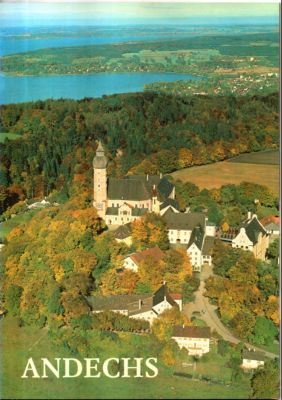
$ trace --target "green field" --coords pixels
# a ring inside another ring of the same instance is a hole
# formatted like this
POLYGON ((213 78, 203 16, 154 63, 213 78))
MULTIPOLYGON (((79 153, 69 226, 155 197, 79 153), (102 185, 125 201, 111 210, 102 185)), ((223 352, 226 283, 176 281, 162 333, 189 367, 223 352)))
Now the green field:
POLYGON ((13 140, 17 139, 21 137, 22 136, 17 134, 11 133, 6 132, 4 133, 5 132, 0 132, 0 143, 4 143, 6 139, 13 140))
MULTIPOLYGON (((166 369, 160 367, 158 377, 153 379, 136 378, 122 379, 111 379, 104 377, 97 379, 74 378, 61 380, 57 378, 37 379, 21 379, 27 360, 31 356, 36 363, 41 357, 47 357, 51 360, 56 357, 75 357, 64 349, 56 347, 51 344, 46 330, 32 327, 25 327, 19 328, 10 316, 0 321, 1 335, 2 360, 1 365, 2 389, 2 398, 31 399, 56 399, 60 398, 69 399, 92 399, 115 398, 134 399, 147 398, 158 399, 162 398, 219 399, 241 399, 250 397, 248 385, 244 384, 229 387, 217 384, 208 384, 204 382, 194 381, 179 377, 175 377, 166 369)), ((103 342, 98 342, 97 346, 108 354, 112 353, 110 347, 103 349, 103 342)), ((217 366, 220 375, 225 365, 217 366)), ((113 350, 112 356, 117 355, 116 350, 113 350)))
POLYGON ((184 182, 190 181, 200 187, 201 189, 206 188, 206 189, 219 188, 224 185, 229 184, 239 184, 242 182, 251 182, 266 186, 275 194, 279 194, 279 164, 270 162, 270 160, 277 160, 278 151, 273 152, 262 152, 246 154, 237 157, 231 160, 205 165, 186 168, 172 173, 173 178, 182 180, 184 182), (262 160, 268 160, 268 162, 262 163, 262 160))
POLYGON ((19 214, 12 218, 8 220, 1 223, 0 224, 0 238, 2 239, 6 237, 11 231, 11 230, 20 225, 30 220, 35 214, 38 210, 31 210, 29 211, 28 211, 23 214, 19 214))

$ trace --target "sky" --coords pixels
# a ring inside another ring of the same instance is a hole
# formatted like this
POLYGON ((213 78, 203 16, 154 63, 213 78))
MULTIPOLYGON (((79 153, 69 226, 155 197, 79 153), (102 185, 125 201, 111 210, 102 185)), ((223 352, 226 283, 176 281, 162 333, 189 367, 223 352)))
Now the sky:
POLYGON ((232 3, 207 3, 167 2, 149 3, 148 1, 138 2, 132 0, 125 3, 116 1, 106 2, 86 1, 88 2, 70 1, 41 1, 29 0, 18 2, 10 0, 0 2, 0 25, 4 27, 15 26, 19 27, 46 26, 98 25, 143 24, 186 24, 247 23, 278 23, 279 13, 279 6, 277 2, 244 3, 240 2, 232 3))

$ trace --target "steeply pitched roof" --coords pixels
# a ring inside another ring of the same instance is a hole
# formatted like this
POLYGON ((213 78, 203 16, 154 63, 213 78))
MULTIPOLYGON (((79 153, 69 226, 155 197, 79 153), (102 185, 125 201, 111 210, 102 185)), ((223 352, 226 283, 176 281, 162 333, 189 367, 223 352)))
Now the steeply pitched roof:
POLYGON ((168 303, 172 306, 174 306, 178 307, 177 303, 174 300, 170 294, 167 286, 165 282, 154 294, 153 297, 153 306, 154 306, 160 303, 166 299, 168 303))
POLYGON ((169 198, 167 199, 161 204, 160 208, 161 210, 169 206, 171 206, 177 210, 179 211, 179 206, 178 202, 174 199, 169 198))
POLYGON ((151 194, 150 193, 143 182, 137 179, 123 179, 109 178, 108 185, 108 198, 112 200, 136 200, 134 201, 143 200, 147 200, 151 198, 151 194))
POLYGON ((139 264, 143 261, 147 259, 150 259, 154 261, 155 262, 157 262, 161 260, 165 257, 165 255, 162 251, 157 245, 156 247, 150 248, 140 252, 134 253, 130 256, 134 262, 138 265, 139 264))
POLYGON ((176 325, 173 329, 172 337, 178 337, 197 338, 209 338, 211 337, 210 328, 208 327, 187 326, 176 325))
POLYGON ((174 187, 174 186, 166 177, 162 177, 164 178, 161 178, 159 184, 158 182, 157 188, 159 196, 158 196, 161 201, 164 201, 171 193, 174 187))
POLYGON ((204 232, 201 226, 197 226, 193 229, 188 245, 188 249, 194 243, 198 248, 200 250, 202 249, 204 237, 204 232))
POLYGON ((259 233, 261 233, 266 236, 267 232, 259 222, 255 216, 251 221, 244 225, 243 226, 249 239, 253 244, 257 243, 259 233))
POLYGON ((124 239, 130 236, 131 236, 132 232, 132 228, 131 223, 128 223, 120 226, 114 231, 113 236, 117 239, 124 239))
POLYGON ((200 226, 204 229, 205 223, 205 214, 201 213, 194 212, 190 213, 175 213, 169 209, 168 209, 162 217, 166 223, 168 227, 168 229, 187 230, 191 230, 192 231, 196 226, 200 226))
POLYGON ((112 200, 124 199, 125 200, 133 200, 138 201, 151 199, 153 194, 153 190, 155 190, 158 198, 160 201, 164 201, 168 197, 172 191, 174 186, 170 183, 166 177, 152 176, 147 176, 127 176, 122 179, 109 178, 108 187, 108 198, 112 200))
POLYGON ((105 169, 107 166, 107 158, 104 153, 104 149, 101 142, 99 142, 98 145, 98 147, 96 151, 96 154, 93 160, 93 165, 95 169, 105 169))
POLYGON ((261 352, 254 351, 250 351, 244 348, 242 356, 244 360, 245 359, 250 360, 265 361, 265 357, 263 353, 261 352))
POLYGON ((210 255, 210 251, 212 248, 214 244, 215 238, 212 236, 206 236, 204 240, 204 242, 202 250, 202 254, 205 255, 210 255))

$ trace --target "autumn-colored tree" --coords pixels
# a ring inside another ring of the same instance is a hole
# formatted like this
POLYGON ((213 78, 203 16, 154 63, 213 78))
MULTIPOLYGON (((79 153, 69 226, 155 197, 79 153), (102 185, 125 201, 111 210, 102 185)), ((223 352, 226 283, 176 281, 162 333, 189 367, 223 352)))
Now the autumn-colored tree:
POLYGON ((228 273, 228 277, 233 281, 239 284, 256 284, 258 280, 257 268, 257 264, 256 260, 251 252, 243 252, 238 260, 234 266, 230 268, 228 273))
POLYGON ((229 225, 225 220, 221 226, 222 231, 224 232, 228 232, 229 228, 230 229, 229 225))
POLYGON ((265 312, 266 316, 270 319, 277 325, 278 325, 280 320, 279 305, 279 301, 277 297, 273 295, 271 295, 267 300, 267 301, 265 304, 265 312))
POLYGON ((170 340, 172 334, 173 326, 178 325, 189 324, 189 321, 185 315, 185 314, 181 313, 178 308, 174 307, 164 311, 160 316, 160 317, 155 319, 152 326, 152 333, 161 341, 166 341, 170 340))
POLYGON ((101 279, 100 291, 103 295, 120 294, 128 294, 133 293, 138 283, 140 278, 139 278, 138 274, 130 270, 125 270, 121 272, 117 272, 116 268, 112 268, 104 273, 101 279))
POLYGON ((178 156, 179 157, 178 162, 180 168, 184 168, 189 166, 192 164, 192 160, 193 158, 192 153, 189 149, 185 148, 181 148, 179 151, 178 156))
POLYGON ((231 321, 230 323, 232 327, 234 330, 235 334, 237 334, 239 338, 243 339, 247 339, 251 334, 255 325, 255 321, 256 321, 254 316, 251 312, 246 309, 244 309, 239 311, 231 321))
POLYGON ((148 233, 145 221, 143 218, 139 218, 132 222, 132 240, 137 250, 139 250, 143 249, 148 241, 148 233))
POLYGON ((157 290, 162 284, 164 280, 165 270, 165 264, 162 260, 158 261, 156 261, 148 257, 142 261, 139 266, 138 273, 142 282, 143 283, 148 285, 151 289, 153 291, 157 290))

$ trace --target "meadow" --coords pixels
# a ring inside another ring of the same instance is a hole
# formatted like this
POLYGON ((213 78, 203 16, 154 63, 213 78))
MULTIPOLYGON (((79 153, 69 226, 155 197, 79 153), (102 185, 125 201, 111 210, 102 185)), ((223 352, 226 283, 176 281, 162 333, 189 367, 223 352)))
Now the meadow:
POLYGON ((26 212, 25 213, 16 215, 15 217, 11 218, 6 221, 0 223, 0 238, 1 240, 5 239, 7 235, 11 232, 11 230, 20 225, 24 223, 29 221, 35 214, 38 210, 30 210, 26 212))
POLYGON ((6 132, 0 132, 0 143, 4 143, 6 139, 10 140, 14 140, 19 138, 22 136, 17 134, 6 132))
MULTIPOLYGON (((15 319, 8 316, 0 321, 1 337, 1 348, 6 350, 2 353, 1 373, 2 379, 2 398, 33 399, 41 399, 45 398, 54 399, 60 398, 69 399, 79 399, 122 398, 126 399, 151 398, 173 398, 208 399, 212 398, 223 399, 238 399, 249 398, 249 387, 246 383, 233 386, 228 386, 197 381, 193 381, 180 377, 173 376, 169 369, 160 366, 158 378, 152 379, 137 378, 133 379, 111 379, 104 377, 97 379, 74 378, 61 380, 57 378, 39 379, 21 379, 28 357, 38 360, 42 357, 47 357, 51 360, 56 357, 77 357, 69 354, 67 350, 53 345, 48 336, 47 328, 41 329, 33 327, 18 327, 15 319)), ((99 342, 99 348, 110 354, 112 349, 114 357, 117 350, 108 346, 103 350, 103 342, 99 342)), ((218 367, 217 374, 221 374, 223 366, 218 367)), ((126 350, 122 341, 120 346, 122 351, 126 350)), ((205 369, 209 368, 207 363, 205 369)))
POLYGON ((205 165, 186 168, 172 173, 173 178, 182 180, 184 182, 188 181, 194 183, 202 189, 204 188, 208 189, 219 188, 223 185, 230 184, 239 184, 242 182, 251 182, 266 186, 275 194, 279 194, 279 168, 277 161, 278 151, 273 152, 261 152, 241 155, 231 160, 213 163, 205 165))

